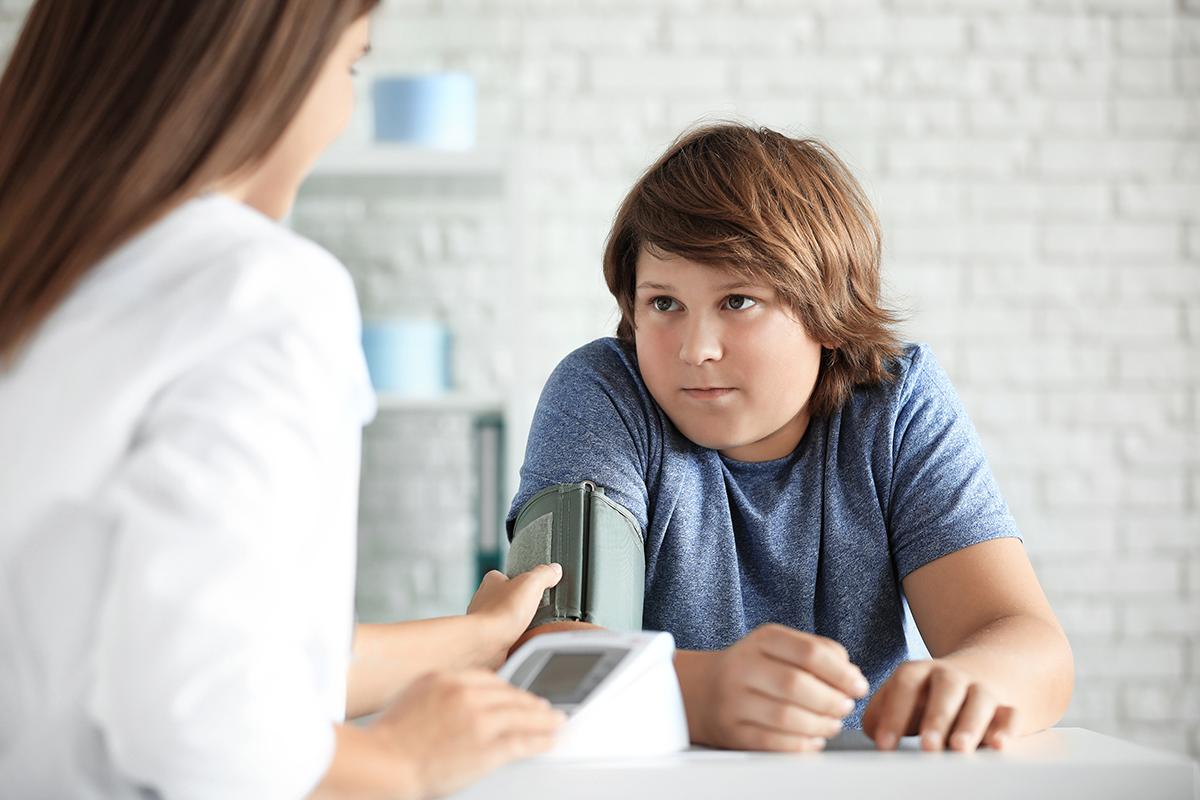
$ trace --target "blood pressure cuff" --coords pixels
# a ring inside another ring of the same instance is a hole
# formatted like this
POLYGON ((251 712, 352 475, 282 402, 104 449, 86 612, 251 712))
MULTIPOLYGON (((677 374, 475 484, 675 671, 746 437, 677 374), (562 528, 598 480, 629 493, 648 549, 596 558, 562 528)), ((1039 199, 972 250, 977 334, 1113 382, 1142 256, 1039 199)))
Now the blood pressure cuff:
POLYGON ((590 482, 552 486, 534 495, 521 509, 515 520, 505 569, 510 578, 539 564, 558 562, 563 566, 563 576, 558 585, 548 590, 529 627, 560 621, 581 621, 618 631, 641 631, 645 573, 644 541, 642 531, 630 512, 606 497, 603 489, 590 482))

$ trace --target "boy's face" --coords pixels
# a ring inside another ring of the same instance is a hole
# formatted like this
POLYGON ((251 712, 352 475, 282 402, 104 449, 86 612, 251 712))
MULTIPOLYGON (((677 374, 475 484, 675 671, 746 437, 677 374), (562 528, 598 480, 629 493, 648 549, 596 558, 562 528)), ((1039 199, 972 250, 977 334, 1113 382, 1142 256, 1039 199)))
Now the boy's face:
POLYGON ((641 374, 653 398, 682 433, 692 441, 740 461, 764 461, 784 457, 797 446, 808 424, 807 403, 815 385, 821 354, 821 344, 812 340, 769 286, 744 283, 728 271, 672 256, 663 259, 643 249, 636 264, 635 339, 641 374))

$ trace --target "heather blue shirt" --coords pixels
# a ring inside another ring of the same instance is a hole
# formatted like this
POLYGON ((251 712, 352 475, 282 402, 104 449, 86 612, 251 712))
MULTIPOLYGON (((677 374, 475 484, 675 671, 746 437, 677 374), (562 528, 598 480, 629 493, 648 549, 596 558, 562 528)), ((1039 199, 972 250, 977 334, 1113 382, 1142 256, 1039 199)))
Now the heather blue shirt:
MULTIPOLYGON (((545 385, 532 425, 518 492, 508 516, 509 531, 520 507, 538 491, 555 484, 592 480, 632 513, 644 531, 646 565, 643 628, 672 632, 680 649, 724 649, 761 624, 778 623, 840 641, 876 690, 907 655, 901 582, 913 570, 941 556, 984 540, 1020 535, 994 480, 975 430, 948 379, 926 345, 909 345, 895 364, 895 382, 857 388, 847 403, 829 416, 812 419, 796 450, 782 459, 756 463, 735 461, 684 438, 654 401, 641 378, 634 351, 613 339, 598 339, 562 360, 545 385)), ((848 727, 860 726, 865 699, 847 720, 848 727)))

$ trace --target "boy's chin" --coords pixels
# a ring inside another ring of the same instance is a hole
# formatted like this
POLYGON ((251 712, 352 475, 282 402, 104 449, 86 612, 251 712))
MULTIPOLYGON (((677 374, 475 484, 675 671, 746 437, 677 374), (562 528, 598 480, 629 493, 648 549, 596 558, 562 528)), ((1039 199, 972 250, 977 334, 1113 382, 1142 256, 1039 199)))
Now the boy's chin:
POLYGON ((772 460, 783 456, 781 454, 763 456, 761 448, 754 447, 767 438, 765 434, 754 435, 744 434, 739 436, 729 433, 721 434, 708 431, 691 432, 679 427, 680 432, 690 441, 701 447, 717 451, 722 455, 736 461, 755 461, 772 460))
POLYGON ((700 447, 720 451, 737 448, 753 442, 743 437, 739 437, 727 432, 716 432, 709 430, 694 430, 677 424, 676 426, 687 439, 700 447))

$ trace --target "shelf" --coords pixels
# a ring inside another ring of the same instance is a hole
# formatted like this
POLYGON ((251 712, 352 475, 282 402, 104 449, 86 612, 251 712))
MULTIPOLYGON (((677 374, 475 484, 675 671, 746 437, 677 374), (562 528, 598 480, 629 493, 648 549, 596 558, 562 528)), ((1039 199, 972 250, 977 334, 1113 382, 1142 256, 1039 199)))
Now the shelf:
POLYGON ((442 395, 420 396, 397 395, 384 392, 376 394, 379 412, 392 411, 424 412, 433 411, 455 411, 479 413, 502 413, 504 406, 499 398, 453 392, 442 395))
POLYGON ((317 176, 481 176, 502 177, 505 171, 505 162, 501 154, 494 152, 441 150, 403 145, 373 143, 352 148, 346 147, 329 151, 318 161, 311 174, 317 176))

